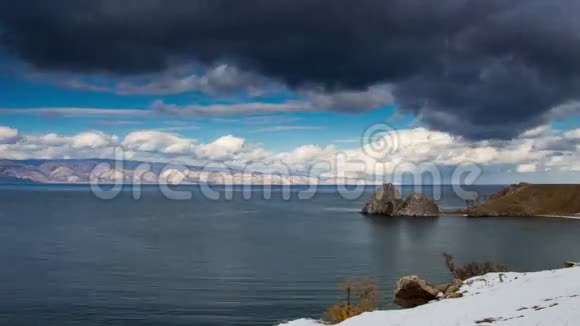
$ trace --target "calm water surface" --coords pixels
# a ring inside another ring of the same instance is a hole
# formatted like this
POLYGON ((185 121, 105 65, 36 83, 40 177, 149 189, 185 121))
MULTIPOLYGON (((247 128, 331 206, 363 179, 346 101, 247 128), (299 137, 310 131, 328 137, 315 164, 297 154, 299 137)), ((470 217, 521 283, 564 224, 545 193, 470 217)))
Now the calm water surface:
MULTIPOLYGON (((337 300, 336 284, 347 278, 367 276, 375 278, 383 289, 386 307, 394 308, 389 301, 395 281, 404 274, 418 274, 437 282, 450 278, 443 266, 441 252, 451 252, 460 261, 490 259, 508 264, 511 270, 528 271, 560 266, 563 260, 580 260, 580 221, 558 219, 492 218, 469 219, 461 217, 420 218, 365 218, 357 213, 370 195, 370 189, 357 200, 344 200, 333 188, 323 188, 312 200, 282 200, 276 192, 270 200, 262 199, 259 192, 253 193, 251 200, 244 200, 238 192, 232 200, 206 200, 195 187, 193 199, 185 201, 169 201, 153 188, 146 190, 140 200, 133 200, 130 192, 123 192, 116 200, 104 201, 96 198, 84 187, 56 186, 0 186, 0 325, 269 325, 301 317, 319 317, 326 307, 337 300)), ((463 204, 447 187, 439 204, 444 207, 458 207, 463 204)), ((500 186, 476 188, 482 193, 494 193, 500 186)))

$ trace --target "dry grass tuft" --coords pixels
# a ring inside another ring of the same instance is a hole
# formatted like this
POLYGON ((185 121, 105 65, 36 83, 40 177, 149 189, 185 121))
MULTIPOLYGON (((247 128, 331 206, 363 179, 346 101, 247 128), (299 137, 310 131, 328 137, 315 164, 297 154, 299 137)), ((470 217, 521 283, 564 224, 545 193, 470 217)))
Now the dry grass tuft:
POLYGON ((345 282, 338 287, 345 293, 345 301, 339 301, 328 309, 323 319, 328 324, 337 324, 349 318, 360 314, 364 312, 373 311, 377 309, 380 302, 380 295, 376 283, 370 279, 356 279, 345 282))
POLYGON ((473 262, 465 264, 462 268, 455 265, 454 258, 451 254, 443 253, 444 258, 446 267, 452 274, 455 279, 465 280, 470 278, 476 276, 484 275, 488 273, 501 272, 507 272, 508 270, 507 266, 503 264, 498 264, 490 261, 482 262, 473 262))

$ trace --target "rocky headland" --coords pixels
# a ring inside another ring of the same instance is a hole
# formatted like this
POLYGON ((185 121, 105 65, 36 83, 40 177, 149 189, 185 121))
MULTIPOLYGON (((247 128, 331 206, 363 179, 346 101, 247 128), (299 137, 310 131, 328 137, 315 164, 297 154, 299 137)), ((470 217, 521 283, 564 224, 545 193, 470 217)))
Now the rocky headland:
POLYGON ((393 184, 387 183, 373 193, 371 198, 362 209, 361 213, 367 215, 390 216, 439 216, 439 208, 433 200, 420 193, 412 192, 404 199, 402 199, 400 193, 393 184))
POLYGON ((500 216, 548 216, 579 217, 580 209, 580 185, 572 184, 539 184, 519 183, 507 187, 490 197, 488 201, 461 211, 464 215, 475 217, 500 216))

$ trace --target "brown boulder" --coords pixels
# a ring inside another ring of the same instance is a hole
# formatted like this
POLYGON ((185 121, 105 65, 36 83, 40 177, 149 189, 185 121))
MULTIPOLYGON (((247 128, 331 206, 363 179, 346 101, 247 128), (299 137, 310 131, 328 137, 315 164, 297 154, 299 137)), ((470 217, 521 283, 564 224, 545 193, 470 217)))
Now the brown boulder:
POLYGON ((398 281, 394 296, 394 302, 404 308, 409 308, 428 303, 429 301, 455 298, 459 298, 463 296, 463 293, 459 292, 460 288, 464 282, 456 278, 448 283, 444 284, 434 285, 426 281, 415 275, 411 275, 409 276, 404 276, 398 281))
POLYGON ((437 299, 438 294, 442 292, 442 291, 432 284, 415 275, 405 276, 398 281, 394 296, 394 302, 400 306, 407 308, 419 306, 433 300, 437 299))

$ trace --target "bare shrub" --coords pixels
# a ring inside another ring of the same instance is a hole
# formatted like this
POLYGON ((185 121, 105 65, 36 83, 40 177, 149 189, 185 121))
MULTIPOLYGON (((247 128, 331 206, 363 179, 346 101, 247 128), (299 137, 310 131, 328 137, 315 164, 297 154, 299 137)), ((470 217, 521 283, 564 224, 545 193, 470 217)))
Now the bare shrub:
POLYGON ((455 279, 465 280, 470 278, 476 276, 484 275, 488 273, 503 272, 507 272, 508 270, 507 266, 503 264, 498 264, 490 261, 482 262, 471 262, 466 264, 462 267, 455 266, 454 257, 447 253, 443 253, 444 258, 446 267, 451 273, 455 279))
POLYGON ((380 294, 377 285, 373 280, 367 279, 353 279, 355 280, 350 280, 340 285, 339 288, 344 291, 345 297, 344 301, 339 300, 338 302, 329 308, 323 318, 324 321, 328 324, 337 324, 349 318, 360 314, 364 312, 373 311, 377 309, 380 302, 380 294))

